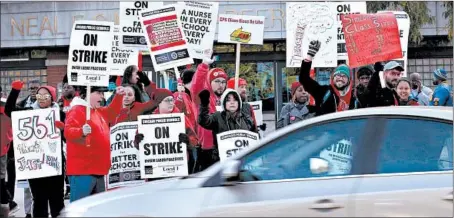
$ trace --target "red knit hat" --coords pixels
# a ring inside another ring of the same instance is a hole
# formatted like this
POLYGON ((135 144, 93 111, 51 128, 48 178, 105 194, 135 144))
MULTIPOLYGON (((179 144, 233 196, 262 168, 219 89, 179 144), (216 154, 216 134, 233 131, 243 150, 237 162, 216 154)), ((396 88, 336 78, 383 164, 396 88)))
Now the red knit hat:
POLYGON ((158 104, 160 103, 166 98, 170 96, 173 96, 172 92, 170 90, 161 88, 159 88, 155 90, 154 94, 156 103, 158 104))
MULTIPOLYGON (((235 78, 232 78, 228 80, 227 84, 227 88, 234 89, 235 89, 235 78)), ((247 81, 245 79, 241 78, 239 78, 238 85, 239 86, 247 85, 247 81)))
POLYGON ((302 86, 298 81, 296 81, 292 83, 291 86, 291 94, 294 95, 294 94, 299 87, 302 86))
POLYGON ((223 78, 227 80, 228 78, 228 77, 224 70, 220 68, 214 68, 209 71, 209 80, 210 82, 218 78, 223 78))
POLYGON ((52 98, 51 101, 56 101, 57 99, 57 92, 55 88, 51 86, 42 86, 38 88, 37 92, 41 89, 43 88, 47 90, 50 94, 52 98))

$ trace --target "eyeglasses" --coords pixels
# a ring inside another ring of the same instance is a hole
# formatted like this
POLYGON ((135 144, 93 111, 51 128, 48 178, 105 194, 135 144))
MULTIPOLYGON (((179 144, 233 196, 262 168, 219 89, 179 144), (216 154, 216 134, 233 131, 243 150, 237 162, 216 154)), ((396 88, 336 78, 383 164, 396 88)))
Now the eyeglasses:
POLYGON ((36 98, 39 100, 47 100, 51 98, 51 95, 47 94, 41 95, 43 94, 36 94, 36 98))
POLYGON ((223 84, 223 85, 227 83, 225 80, 214 80, 215 83, 219 84, 223 84))

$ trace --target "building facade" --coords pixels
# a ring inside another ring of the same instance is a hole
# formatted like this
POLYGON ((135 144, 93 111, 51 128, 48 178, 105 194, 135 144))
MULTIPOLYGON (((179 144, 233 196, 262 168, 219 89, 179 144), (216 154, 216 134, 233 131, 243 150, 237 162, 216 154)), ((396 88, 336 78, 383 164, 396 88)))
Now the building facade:
MULTIPOLYGON (((27 2, 1 3, 1 80, 0 85, 8 92, 11 88, 10 83, 17 79, 27 82, 31 80, 38 79, 43 83, 61 88, 61 82, 66 72, 69 44, 72 25, 75 20, 83 19, 88 20, 103 20, 119 22, 119 2, 101 2, 27 2)), ((262 100, 265 113, 269 113, 274 118, 284 103, 288 102, 290 84, 297 79, 297 68, 286 68, 285 64, 286 48, 286 32, 285 28, 286 18, 286 2, 280 2, 221 2, 219 13, 265 16, 264 46, 242 45, 241 52, 241 77, 248 80, 249 100, 262 100)), ((441 2, 427 2, 434 20, 433 24, 427 24, 420 30, 424 38, 422 45, 417 47, 409 47, 408 66, 408 72, 418 72, 423 74, 424 85, 431 86, 431 72, 438 67, 443 67, 448 71, 451 79, 453 70, 453 44, 447 40, 447 31, 446 26, 448 22, 442 15, 444 8, 441 2)), ((234 76, 235 66, 235 46, 231 44, 223 44, 215 42, 214 49, 217 60, 216 65, 225 69, 230 76, 234 76)), ((151 60, 146 54, 143 58, 143 67, 155 81, 159 82, 163 86, 163 76, 153 71, 151 60)), ((316 69, 316 78, 321 82, 325 81, 330 69, 316 69)), ((169 88, 176 87, 170 83, 169 88)), ((23 91, 23 96, 29 94, 23 91)))

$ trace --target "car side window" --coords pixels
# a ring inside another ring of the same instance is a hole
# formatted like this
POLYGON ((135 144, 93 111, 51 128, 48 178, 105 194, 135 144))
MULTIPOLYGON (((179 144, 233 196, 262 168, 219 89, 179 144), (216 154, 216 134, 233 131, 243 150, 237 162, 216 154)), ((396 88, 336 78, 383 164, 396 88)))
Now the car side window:
POLYGON ((452 170, 453 126, 454 125, 436 121, 416 119, 388 119, 385 129, 384 140, 380 148, 378 159, 378 173, 401 173, 420 172, 435 171, 452 170))
POLYGON ((342 175, 350 175, 351 165, 355 150, 359 147, 358 143, 363 135, 367 119, 351 119, 315 125, 292 132, 277 139, 251 153, 243 158, 243 163, 241 167, 240 176, 240 181, 275 180, 305 178, 342 175))

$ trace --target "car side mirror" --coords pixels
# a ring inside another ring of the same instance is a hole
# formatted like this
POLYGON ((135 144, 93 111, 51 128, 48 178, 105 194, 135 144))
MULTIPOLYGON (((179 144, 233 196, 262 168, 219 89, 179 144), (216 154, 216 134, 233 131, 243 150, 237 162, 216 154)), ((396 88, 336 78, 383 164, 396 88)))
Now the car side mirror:
POLYGON ((239 160, 235 160, 229 159, 231 160, 227 160, 225 164, 223 165, 222 176, 224 183, 224 185, 232 185, 232 182, 234 182, 238 180, 240 171, 241 161, 239 160))
POLYGON ((310 169, 313 174, 321 174, 329 172, 329 163, 327 160, 320 158, 310 158, 310 169))

